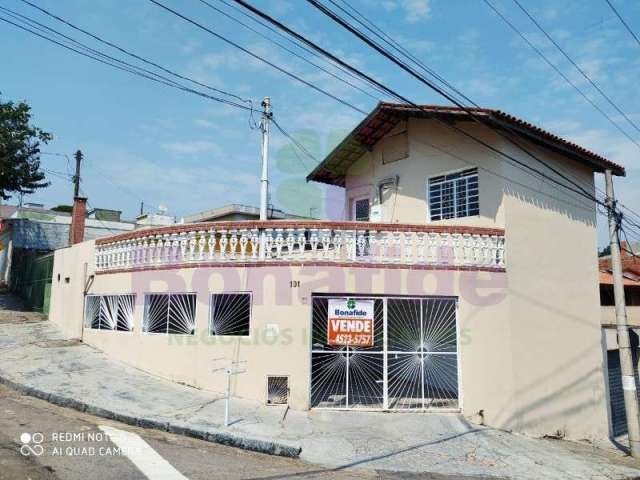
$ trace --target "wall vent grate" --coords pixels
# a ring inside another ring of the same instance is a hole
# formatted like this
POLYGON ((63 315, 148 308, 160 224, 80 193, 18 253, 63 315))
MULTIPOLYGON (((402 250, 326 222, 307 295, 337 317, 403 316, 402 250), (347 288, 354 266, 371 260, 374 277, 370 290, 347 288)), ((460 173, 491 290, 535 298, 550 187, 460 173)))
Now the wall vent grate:
POLYGON ((267 405, 282 405, 288 403, 289 386, 288 383, 288 376, 267 376, 267 405))

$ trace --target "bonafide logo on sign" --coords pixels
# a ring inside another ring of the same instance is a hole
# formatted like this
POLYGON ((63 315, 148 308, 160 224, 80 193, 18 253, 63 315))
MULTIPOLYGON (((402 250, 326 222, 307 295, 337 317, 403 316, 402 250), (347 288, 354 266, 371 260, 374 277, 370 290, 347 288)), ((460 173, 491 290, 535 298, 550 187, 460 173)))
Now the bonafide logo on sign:
POLYGON ((328 306, 327 345, 333 345, 370 347, 374 345, 374 300, 346 299, 328 299, 328 306))

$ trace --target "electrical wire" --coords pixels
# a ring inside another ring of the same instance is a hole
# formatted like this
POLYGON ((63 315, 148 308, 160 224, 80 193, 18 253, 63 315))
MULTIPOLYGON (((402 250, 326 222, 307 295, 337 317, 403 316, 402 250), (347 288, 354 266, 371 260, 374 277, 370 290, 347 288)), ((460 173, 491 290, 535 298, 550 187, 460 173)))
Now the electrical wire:
MULTIPOLYGON (((349 69, 353 72, 374 83, 399 100, 427 113, 422 106, 418 105, 397 92, 350 65, 303 36, 243 0, 234 0, 234 1, 301 41, 349 69)), ((510 160, 550 181, 570 190, 595 202, 601 201, 579 186, 575 189, 538 170, 510 155, 496 148, 479 138, 453 125, 442 122, 446 126, 455 130, 464 136, 484 146, 488 149, 510 160)), ((455 103, 455 101, 438 87, 423 79, 414 70, 409 69, 383 49, 366 37, 360 32, 343 24, 345 21, 335 20, 375 49, 415 76, 439 93, 455 103)), ((332 18, 336 17, 334 13, 312 0, 307 1, 312 4, 332 18)), ((543 164, 555 173, 554 169, 546 164, 529 152, 530 156, 543 164)), ((457 104, 472 117, 478 117, 466 107, 457 104)), ((558 174, 562 177, 566 178, 563 174, 558 174)))
POLYGON ((536 46, 500 11, 488 0, 484 0, 485 4, 506 24, 536 53, 570 86, 587 102, 604 117, 620 132, 630 141, 640 148, 640 143, 632 137, 606 112, 598 105, 563 72, 536 46))
POLYGON ((541 25, 525 7, 521 4, 519 0, 512 0, 525 14, 543 34, 562 54, 575 68, 618 113, 624 117, 627 121, 636 131, 640 132, 640 127, 634 122, 630 118, 600 87, 595 81, 590 78, 587 74, 568 54, 559 44, 541 25))
POLYGON ((366 116, 366 112, 345 100, 333 94, 302 78, 296 74, 285 69, 266 59, 246 48, 205 26, 156 0, 148 0, 152 3, 170 13, 208 33, 222 41, 242 51, 253 58, 268 65, 287 76, 340 103, 366 116))
POLYGON ((252 100, 244 98, 229 92, 219 89, 198 81, 192 78, 178 73, 128 50, 80 27, 49 11, 27 0, 20 0, 24 3, 36 9, 50 17, 55 19, 74 29, 96 40, 146 64, 150 65, 178 78, 188 81, 194 84, 215 92, 234 98, 244 103, 252 104, 252 100))
MULTIPOLYGON (((369 19, 361 12, 351 5, 345 0, 340 0, 354 15, 348 12, 333 0, 328 1, 337 7, 364 27, 415 64, 472 105, 479 108, 479 105, 427 66, 369 19)), ((487 0, 484 2, 513 29, 517 33, 553 68, 589 102, 609 120, 613 126, 620 130, 628 139, 640 147, 633 138, 628 135, 613 119, 596 104, 594 103, 572 82, 534 45, 500 12, 487 0)), ((626 209, 640 218, 640 216, 620 203, 621 207, 626 209)), ((596 191, 604 196, 606 195, 596 186, 596 191)), ((587 189, 591 185, 583 184, 587 189)), ((564 175, 568 175, 567 171, 564 175)))
MULTIPOLYGON (((214 101, 235 107, 247 111, 251 111, 251 108, 241 104, 221 98, 212 96, 200 91, 195 90, 167 79, 157 74, 149 74, 143 73, 139 70, 145 70, 138 67, 129 68, 121 64, 127 65, 127 63, 116 59, 113 61, 105 60, 105 58, 114 58, 104 54, 94 54, 72 47, 57 40, 23 25, 18 24, 4 17, 0 17, 0 21, 7 23, 66 49, 112 67, 147 79, 155 82, 209 99, 214 101)), ((85 48, 89 50, 95 50, 88 47, 85 48)), ((2 6, 0 9, 5 10, 2 6)))
MULTIPOLYGON (((290 140, 294 146, 312 160, 315 164, 319 163, 318 159, 310 152, 296 139, 285 130, 280 125, 276 120, 272 118, 272 122, 281 134, 290 140)), ((311 170, 300 157, 296 154, 296 155, 304 168, 308 171, 311 170)), ((293 152, 295 153, 295 148, 293 152)))
POLYGON ((428 66, 387 34, 370 20, 362 13, 345 0, 340 1, 350 10, 348 11, 333 0, 328 0, 334 5, 359 24, 374 35, 413 63, 420 69, 429 75, 444 86, 452 91, 451 95, 457 95, 479 109, 479 105, 474 102, 457 88, 428 66))
MULTIPOLYGON (((339 65, 329 60, 325 57, 319 54, 313 50, 297 42, 292 38, 284 34, 267 23, 249 14, 242 9, 226 0, 217 0, 221 3, 230 8, 264 28, 299 49, 325 62, 345 74, 358 81, 362 81, 363 80, 351 72, 339 65)), ((371 89, 383 95, 387 94, 383 91, 379 90, 375 86, 367 84, 371 89)))
POLYGON ((626 29, 635 40, 638 44, 640 47, 640 39, 631 28, 627 22, 624 19, 619 12, 615 7, 610 1, 611 0, 605 0, 606 2, 617 17, 626 29))
MULTIPOLYGON (((158 74, 117 59, 85 45, 80 42, 49 27, 38 27, 30 24, 30 28, 16 23, 4 17, 0 17, 0 20, 73 52, 96 61, 120 70, 145 78, 149 80, 212 100, 244 110, 251 111, 251 107, 244 105, 222 98, 212 96, 185 86, 158 74), (47 35, 43 29, 49 30, 54 33, 62 37, 70 39, 69 41, 78 46, 78 48, 70 46, 47 35)), ((22 20, 23 23, 31 22, 36 24, 39 23, 32 20, 22 20)), ((6 8, 0 6, 0 11, 5 11, 6 15, 6 8)), ((16 20, 21 20, 16 18, 12 16, 16 20)))
MULTIPOLYGON (((423 63, 419 59, 382 30, 363 14, 345 0, 340 1, 359 18, 351 14, 346 10, 337 4, 335 0, 329 0, 330 3, 334 5, 375 35, 411 61, 434 78, 475 107, 479 108, 479 105, 438 74, 423 63)), ((631 141, 640 147, 632 137, 631 137, 608 115, 594 103, 572 82, 534 45, 503 15, 487 0, 484 1, 517 33, 553 68, 589 102, 599 111, 618 129, 631 141)), ((634 212, 627 207, 619 203, 621 207, 626 209, 640 219, 640 215, 634 212)), ((595 190, 604 196, 607 195, 595 185, 595 190)), ((584 187, 590 189, 591 185, 583 183, 584 187)), ((573 181, 580 181, 573 177, 572 175, 573 181)), ((566 176, 571 174, 565 171, 566 176)))
POLYGON ((335 79, 355 89, 375 100, 378 100, 378 98, 360 87, 346 80, 325 68, 315 63, 310 60, 271 38, 248 25, 235 17, 220 9, 205 0, 198 0, 203 4, 209 8, 223 15, 237 23, 264 39, 276 45, 283 50, 320 70, 335 79))

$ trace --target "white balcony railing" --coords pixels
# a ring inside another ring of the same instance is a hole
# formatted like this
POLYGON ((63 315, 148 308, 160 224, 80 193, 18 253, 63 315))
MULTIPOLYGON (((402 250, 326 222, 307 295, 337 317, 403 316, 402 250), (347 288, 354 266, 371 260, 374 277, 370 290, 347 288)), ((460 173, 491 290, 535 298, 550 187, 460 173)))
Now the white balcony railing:
POLYGON ((372 264, 421 265, 468 267, 492 269, 503 269, 505 265, 504 249, 505 245, 504 232, 496 229, 384 224, 373 224, 365 222, 270 222, 233 222, 184 225, 137 231, 96 241, 96 271, 104 272, 175 266, 233 263, 237 264, 300 263, 372 264))

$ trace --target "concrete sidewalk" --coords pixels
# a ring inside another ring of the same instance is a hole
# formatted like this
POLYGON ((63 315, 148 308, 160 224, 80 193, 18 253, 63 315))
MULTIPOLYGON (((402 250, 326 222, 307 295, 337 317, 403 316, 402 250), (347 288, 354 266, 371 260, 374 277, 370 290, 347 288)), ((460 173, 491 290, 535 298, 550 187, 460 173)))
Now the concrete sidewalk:
POLYGON ((640 478, 640 463, 612 450, 603 450, 579 443, 531 438, 469 424, 460 415, 442 414, 339 412, 334 411, 286 412, 284 407, 270 407, 234 398, 232 405, 232 426, 226 429, 222 427, 224 403, 220 395, 176 384, 150 375, 110 359, 104 354, 79 342, 63 338, 55 326, 48 322, 20 321, 12 322, 0 321, 0 377, 3 382, 26 393, 60 404, 129 423, 158 428, 268 453, 300 457, 309 462, 339 469, 350 468, 523 479, 605 479, 640 478))

